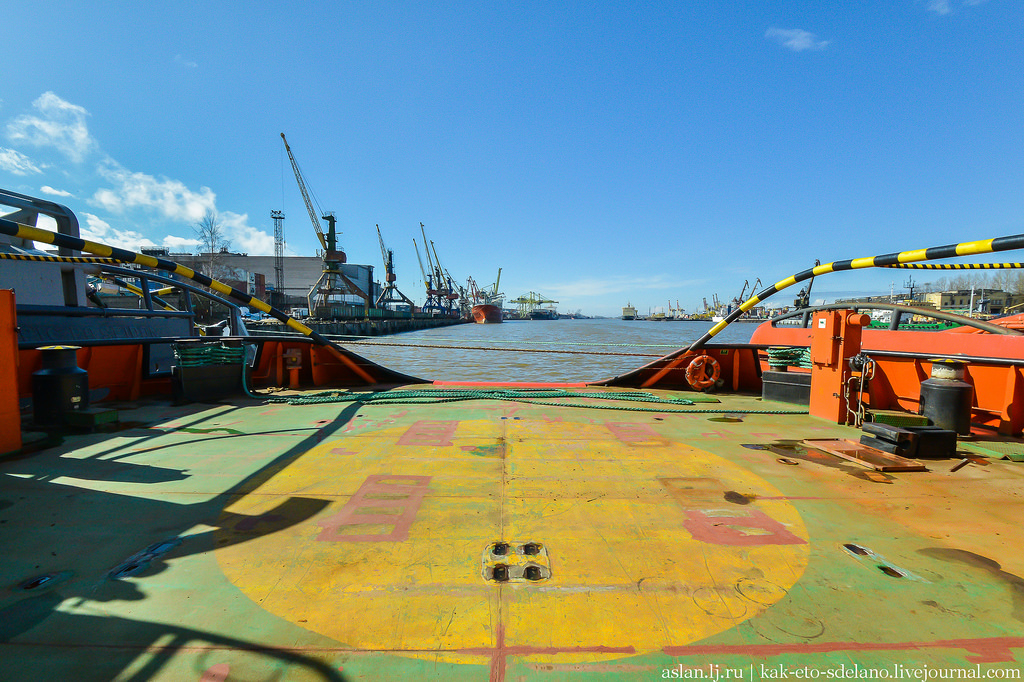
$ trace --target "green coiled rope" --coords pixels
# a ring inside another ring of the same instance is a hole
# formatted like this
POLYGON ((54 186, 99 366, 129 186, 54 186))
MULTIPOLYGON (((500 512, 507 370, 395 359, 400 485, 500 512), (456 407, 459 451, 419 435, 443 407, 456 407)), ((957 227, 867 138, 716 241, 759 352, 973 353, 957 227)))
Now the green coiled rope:
POLYGON ((230 347, 219 343, 188 343, 188 344, 175 344, 174 353, 179 365, 183 367, 194 367, 216 365, 242 364, 246 350, 241 346, 230 347))
POLYGON ((767 351, 770 367, 793 366, 791 367, 811 368, 812 364, 810 360, 810 348, 776 347, 769 347, 767 351))
POLYGON ((207 342, 203 343, 190 342, 174 344, 174 353, 179 367, 198 367, 224 365, 239 365, 241 373, 241 384, 244 392, 249 398, 258 399, 262 397, 252 393, 249 388, 247 379, 246 348, 241 345, 227 345, 216 342, 207 342))

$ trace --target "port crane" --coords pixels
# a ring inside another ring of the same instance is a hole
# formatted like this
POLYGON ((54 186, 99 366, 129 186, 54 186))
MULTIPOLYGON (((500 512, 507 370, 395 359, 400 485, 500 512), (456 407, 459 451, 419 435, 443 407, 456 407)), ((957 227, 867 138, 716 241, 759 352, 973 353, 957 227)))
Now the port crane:
POLYGON ((399 304, 403 303, 408 304, 411 315, 415 307, 411 300, 396 287, 397 276, 395 275, 393 250, 387 249, 383 240, 378 223, 376 227, 386 274, 385 279, 385 284, 375 302, 376 308, 386 308, 389 303, 399 304))
POLYGON ((530 312, 544 304, 555 304, 559 301, 548 299, 541 294, 532 291, 527 294, 522 295, 516 299, 509 302, 517 305, 520 316, 524 318, 528 317, 530 312))
POLYGON ((501 304, 495 302, 500 300, 504 297, 503 293, 499 292, 499 287, 502 268, 499 267, 495 283, 491 287, 489 291, 485 292, 485 294, 490 300, 484 302, 499 305, 501 304))
POLYGON ((496 281, 486 289, 480 289, 475 281, 471 276, 467 281, 472 304, 484 304, 499 305, 505 294, 498 292, 502 268, 498 270, 496 281))
MULTIPOLYGON (((429 248, 424 247, 428 254, 428 263, 430 260, 430 252, 433 251, 433 267, 435 275, 435 279, 439 292, 439 298, 442 300, 444 309, 448 314, 454 314, 456 306, 456 302, 461 298, 465 298, 464 294, 460 295, 455 289, 452 276, 448 270, 442 266, 436 250, 436 246, 431 239, 429 242, 429 248)), ((420 224, 425 246, 428 243, 425 234, 423 223, 420 224)))
POLYGON ((311 317, 325 319, 332 317, 331 302, 343 303, 343 295, 355 296, 363 300, 366 315, 372 304, 369 293, 363 291, 343 273, 342 267, 348 258, 337 242, 336 218, 333 212, 322 213, 319 219, 310 196, 303 176, 284 133, 280 133, 304 202, 316 235, 322 247, 323 269, 320 277, 307 294, 307 301, 311 317), (328 229, 325 235, 320 222, 320 218, 328 222, 328 229))
POLYGON ((460 299, 460 294, 455 292, 451 276, 442 266, 436 252, 436 247, 432 241, 428 241, 425 235, 425 227, 421 221, 420 225, 428 268, 424 268, 417 243, 413 240, 425 286, 427 297, 422 310, 435 310, 447 315, 454 313, 456 300, 460 299))
POLYGON ((416 240, 413 238, 414 247, 425 287, 426 296, 426 300, 422 308, 423 312, 434 310, 443 311, 443 307, 441 304, 438 291, 434 286, 432 275, 428 273, 424 266, 416 240))

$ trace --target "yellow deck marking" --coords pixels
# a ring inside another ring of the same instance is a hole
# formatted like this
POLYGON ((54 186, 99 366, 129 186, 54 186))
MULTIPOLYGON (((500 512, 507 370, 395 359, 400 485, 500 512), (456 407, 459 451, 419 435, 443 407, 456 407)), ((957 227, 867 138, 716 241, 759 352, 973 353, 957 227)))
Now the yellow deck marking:
MULTIPOLYGON (((484 665, 502 627, 505 647, 530 647, 530 661, 587 662, 622 658, 630 654, 580 651, 576 647, 632 647, 637 655, 694 642, 740 624, 782 598, 803 573, 808 561, 807 531, 795 508, 764 480, 719 456, 673 441, 625 443, 602 423, 550 422, 525 418, 506 422, 504 442, 495 421, 461 421, 449 446, 398 446, 409 425, 356 430, 318 445, 255 491, 231 504, 225 512, 257 516, 275 508, 287 496, 324 499, 331 502, 318 516, 289 528, 216 551, 226 576, 262 608, 350 647, 484 665), (321 521, 336 515, 371 475, 430 476, 429 489, 403 542, 336 542, 320 540, 321 521), (540 582, 495 585, 481 576, 481 553, 497 540, 542 542, 550 555, 551 578, 540 582), (726 538, 749 534, 771 539, 773 531, 754 527, 767 520, 790 544, 725 544, 697 540, 687 529, 701 524, 726 538), (727 490, 750 497, 750 505, 737 505, 722 499, 727 490)), ((247 533, 225 529, 222 539, 247 533)))

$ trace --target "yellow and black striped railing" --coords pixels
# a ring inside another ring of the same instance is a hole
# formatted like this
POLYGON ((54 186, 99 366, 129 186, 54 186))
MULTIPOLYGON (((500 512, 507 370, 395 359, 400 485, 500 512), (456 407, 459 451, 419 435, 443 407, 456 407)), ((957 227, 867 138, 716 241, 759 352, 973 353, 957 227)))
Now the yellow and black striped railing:
POLYGON ((0 252, 0 259, 9 260, 64 263, 112 264, 119 262, 111 258, 97 257, 79 257, 27 254, 0 252))
POLYGON ((691 352, 701 348, 727 326, 749 310, 785 288, 814 277, 836 272, 877 267, 889 267, 918 262, 977 255, 1024 248, 1024 234, 1014 235, 984 240, 913 250, 855 259, 837 261, 812 267, 774 284, 745 301, 704 335, 689 346, 686 351, 691 352))
POLYGON ((132 263, 155 269, 174 273, 271 316, 322 345, 329 346, 343 353, 343 349, 313 330, 281 311, 254 297, 175 262, 63 234, 45 230, 0 218, 0 234, 93 254, 101 258, 97 261, 89 260, 85 257, 59 257, 29 256, 27 260, 44 260, 57 259, 62 262, 74 262, 78 258, 83 262, 109 262, 132 263))
POLYGON ((1017 269, 1024 268, 1024 263, 1012 262, 1004 263, 983 263, 959 264, 937 263, 903 263, 883 266, 889 268, 915 269, 928 270, 976 270, 999 269, 1017 269))

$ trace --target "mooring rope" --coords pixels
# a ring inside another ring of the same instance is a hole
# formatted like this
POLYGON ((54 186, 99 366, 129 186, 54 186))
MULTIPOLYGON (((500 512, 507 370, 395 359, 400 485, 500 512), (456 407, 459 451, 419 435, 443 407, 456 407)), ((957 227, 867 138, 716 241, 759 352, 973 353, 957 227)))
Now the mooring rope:
MULTIPOLYGON (((574 346, 622 347, 679 349, 679 343, 663 344, 645 344, 623 343, 595 342, 551 341, 516 340, 488 339, 476 339, 480 343, 501 344, 544 345, 574 346)), ((358 343, 362 340, 367 339, 367 335, 357 335, 324 334, 329 338, 342 343, 358 343), (353 341, 346 341, 346 339, 353 339, 353 341)), ((387 345, 383 342, 378 345, 387 345)))
POLYGON ((499 348, 475 346, 442 345, 420 344, 407 344, 383 342, 359 342, 344 344, 354 346, 379 346, 449 350, 474 350, 494 352, 510 352, 543 353, 606 356, 637 357, 648 357, 661 358, 663 354, 647 354, 587 351, 519 348, 499 348))
POLYGON ((473 400, 497 400, 557 407, 664 413, 720 414, 725 413, 748 414, 806 414, 808 410, 765 410, 722 408, 675 409, 666 407, 647 407, 557 402, 548 402, 553 398, 588 399, 671 405, 694 405, 697 401, 687 398, 662 398, 646 392, 615 393, 576 391, 567 391, 563 389, 434 389, 430 390, 405 390, 390 392, 368 392, 360 393, 328 391, 289 397, 277 396, 268 398, 269 402, 293 405, 315 405, 337 403, 354 403, 378 405, 432 404, 473 400))

